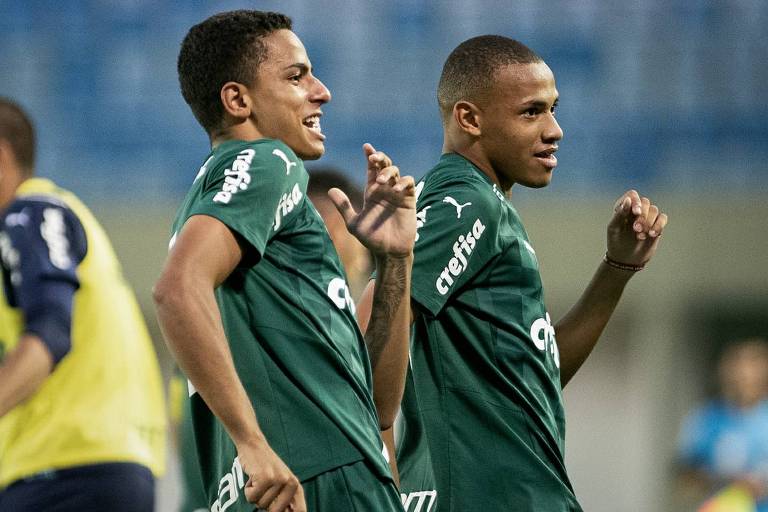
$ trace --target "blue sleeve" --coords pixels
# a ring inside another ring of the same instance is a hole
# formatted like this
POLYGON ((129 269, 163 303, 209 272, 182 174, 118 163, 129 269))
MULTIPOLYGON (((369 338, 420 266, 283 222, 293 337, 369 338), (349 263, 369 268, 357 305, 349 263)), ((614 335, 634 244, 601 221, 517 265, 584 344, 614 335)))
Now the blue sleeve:
POLYGON ((11 306, 19 309, 23 312, 26 333, 35 334, 46 344, 56 365, 71 349, 72 306, 74 294, 79 287, 76 269, 85 256, 87 249, 86 236, 81 223, 72 211, 62 204, 39 198, 16 200, 3 215, 2 234, 5 239, 3 262, 10 275, 8 295, 11 306))
POLYGON ((691 467, 700 467, 706 464, 711 447, 709 431, 711 430, 715 421, 711 413, 707 408, 695 410, 686 417, 680 430, 678 442, 678 459, 683 465, 691 467))

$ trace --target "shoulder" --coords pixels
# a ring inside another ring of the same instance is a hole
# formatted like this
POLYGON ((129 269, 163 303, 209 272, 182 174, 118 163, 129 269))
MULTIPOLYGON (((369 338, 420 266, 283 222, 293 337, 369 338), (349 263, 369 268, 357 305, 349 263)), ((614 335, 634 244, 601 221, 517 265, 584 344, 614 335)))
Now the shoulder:
POLYGON ((496 191, 491 183, 475 169, 447 168, 438 165, 425 175, 423 179, 417 183, 417 211, 426 208, 436 208, 455 211, 457 218, 461 218, 464 211, 472 211, 472 214, 498 218, 504 203, 504 197, 496 191))
POLYGON ((259 139, 261 140, 247 142, 241 141, 234 141, 225 143, 214 151, 213 159, 208 167, 213 169, 213 174, 220 176, 228 171, 233 173, 250 171, 257 169, 264 171, 285 172, 302 165, 301 161, 289 147, 281 141, 273 139, 259 139))
POLYGON ((55 196, 41 195, 30 195, 16 198, 2 214, 0 218, 2 224, 0 228, 4 230, 15 228, 29 228, 41 224, 47 220, 50 223, 74 223, 79 224, 79 220, 73 211, 61 200, 55 196))

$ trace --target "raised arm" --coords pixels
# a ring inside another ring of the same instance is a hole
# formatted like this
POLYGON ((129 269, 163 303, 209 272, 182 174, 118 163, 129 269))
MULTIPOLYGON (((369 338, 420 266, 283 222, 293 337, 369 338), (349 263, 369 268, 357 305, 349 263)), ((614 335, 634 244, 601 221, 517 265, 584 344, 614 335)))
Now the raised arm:
POLYGON ((397 413, 404 388, 405 373, 407 368, 411 317, 410 302, 411 270, 416 229, 415 205, 416 201, 414 181, 410 176, 400 177, 398 169, 386 155, 375 150, 370 144, 365 144, 364 149, 368 164, 364 205, 360 212, 355 212, 346 196, 339 189, 331 189, 329 195, 345 220, 348 228, 373 254, 376 260, 377 280, 370 284, 361 302, 366 321, 361 322, 373 370, 374 401, 379 415, 380 427, 384 430, 392 426, 397 413))
POLYGON ((613 216, 608 225, 607 236, 607 252, 592 279, 580 298, 570 310, 555 326, 556 337, 560 353, 561 387, 565 386, 589 356, 612 314, 629 279, 653 258, 668 217, 646 197, 640 197, 636 191, 630 190, 621 196, 615 203, 613 216))
POLYGON ((243 252, 235 236, 226 225, 213 217, 198 215, 190 217, 179 233, 153 293, 159 322, 168 346, 196 390, 224 426, 236 446, 239 460, 249 479, 245 491, 247 499, 264 509, 275 501, 270 510, 286 510, 305 511, 303 492, 299 481, 271 448, 259 426, 254 409, 237 374, 224 331, 214 291, 230 274, 242 259, 243 252))

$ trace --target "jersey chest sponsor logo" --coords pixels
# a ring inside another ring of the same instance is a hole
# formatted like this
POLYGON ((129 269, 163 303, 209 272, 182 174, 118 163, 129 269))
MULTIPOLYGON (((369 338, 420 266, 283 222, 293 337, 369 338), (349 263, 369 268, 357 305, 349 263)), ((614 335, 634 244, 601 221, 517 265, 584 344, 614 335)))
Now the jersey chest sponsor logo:
POLYGON ((228 204, 234 194, 241 190, 247 189, 251 182, 251 177, 249 173, 251 164, 256 151, 252 149, 245 149, 239 153, 229 169, 224 169, 225 178, 222 186, 222 190, 214 196, 213 201, 224 204, 228 204))
POLYGON ((530 328, 530 336, 536 348, 543 352, 549 352, 557 368, 560 368, 559 352, 556 341, 555 334, 555 330, 551 322, 549 313, 545 313, 545 318, 540 318, 534 321, 530 328))
POLYGON ((401 492, 401 501, 405 512, 431 512, 436 501, 437 497, 437 490, 425 490, 423 491, 414 491, 407 494, 401 492))
POLYGON ((240 495, 240 491, 244 488, 245 482, 243 470, 238 458, 235 457, 231 470, 222 477, 219 482, 217 499, 210 505, 210 512, 224 512, 237 502, 240 495))
POLYGON ((332 301, 338 308, 342 310, 346 308, 354 315, 356 312, 356 308, 347 284, 344 279, 339 278, 335 278, 330 281, 327 290, 327 294, 332 301))
POLYGON ((466 270, 469 259, 478 241, 482 236, 485 230, 485 226, 479 218, 474 223, 471 230, 464 234, 460 235, 453 245, 453 256, 448 262, 436 280, 436 288, 440 295, 446 295, 457 278, 466 270))
POLYGON ((277 231, 281 225, 283 218, 294 210, 304 196, 297 182, 290 193, 284 193, 279 200, 275 213, 274 227, 274 231, 277 231))

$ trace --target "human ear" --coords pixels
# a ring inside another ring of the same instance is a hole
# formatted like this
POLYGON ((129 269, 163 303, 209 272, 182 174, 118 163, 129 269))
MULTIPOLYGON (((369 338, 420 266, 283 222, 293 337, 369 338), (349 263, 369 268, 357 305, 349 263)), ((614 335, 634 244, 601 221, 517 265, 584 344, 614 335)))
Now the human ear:
POLYGON ((252 102, 248 90, 244 85, 237 82, 227 82, 222 87, 220 93, 220 97, 225 113, 239 119, 247 119, 251 114, 252 102))
POLYGON ((473 103, 466 101, 459 101, 454 105, 452 113, 453 118, 458 127, 463 131, 468 134, 475 137, 480 136, 481 132, 481 110, 473 103))

